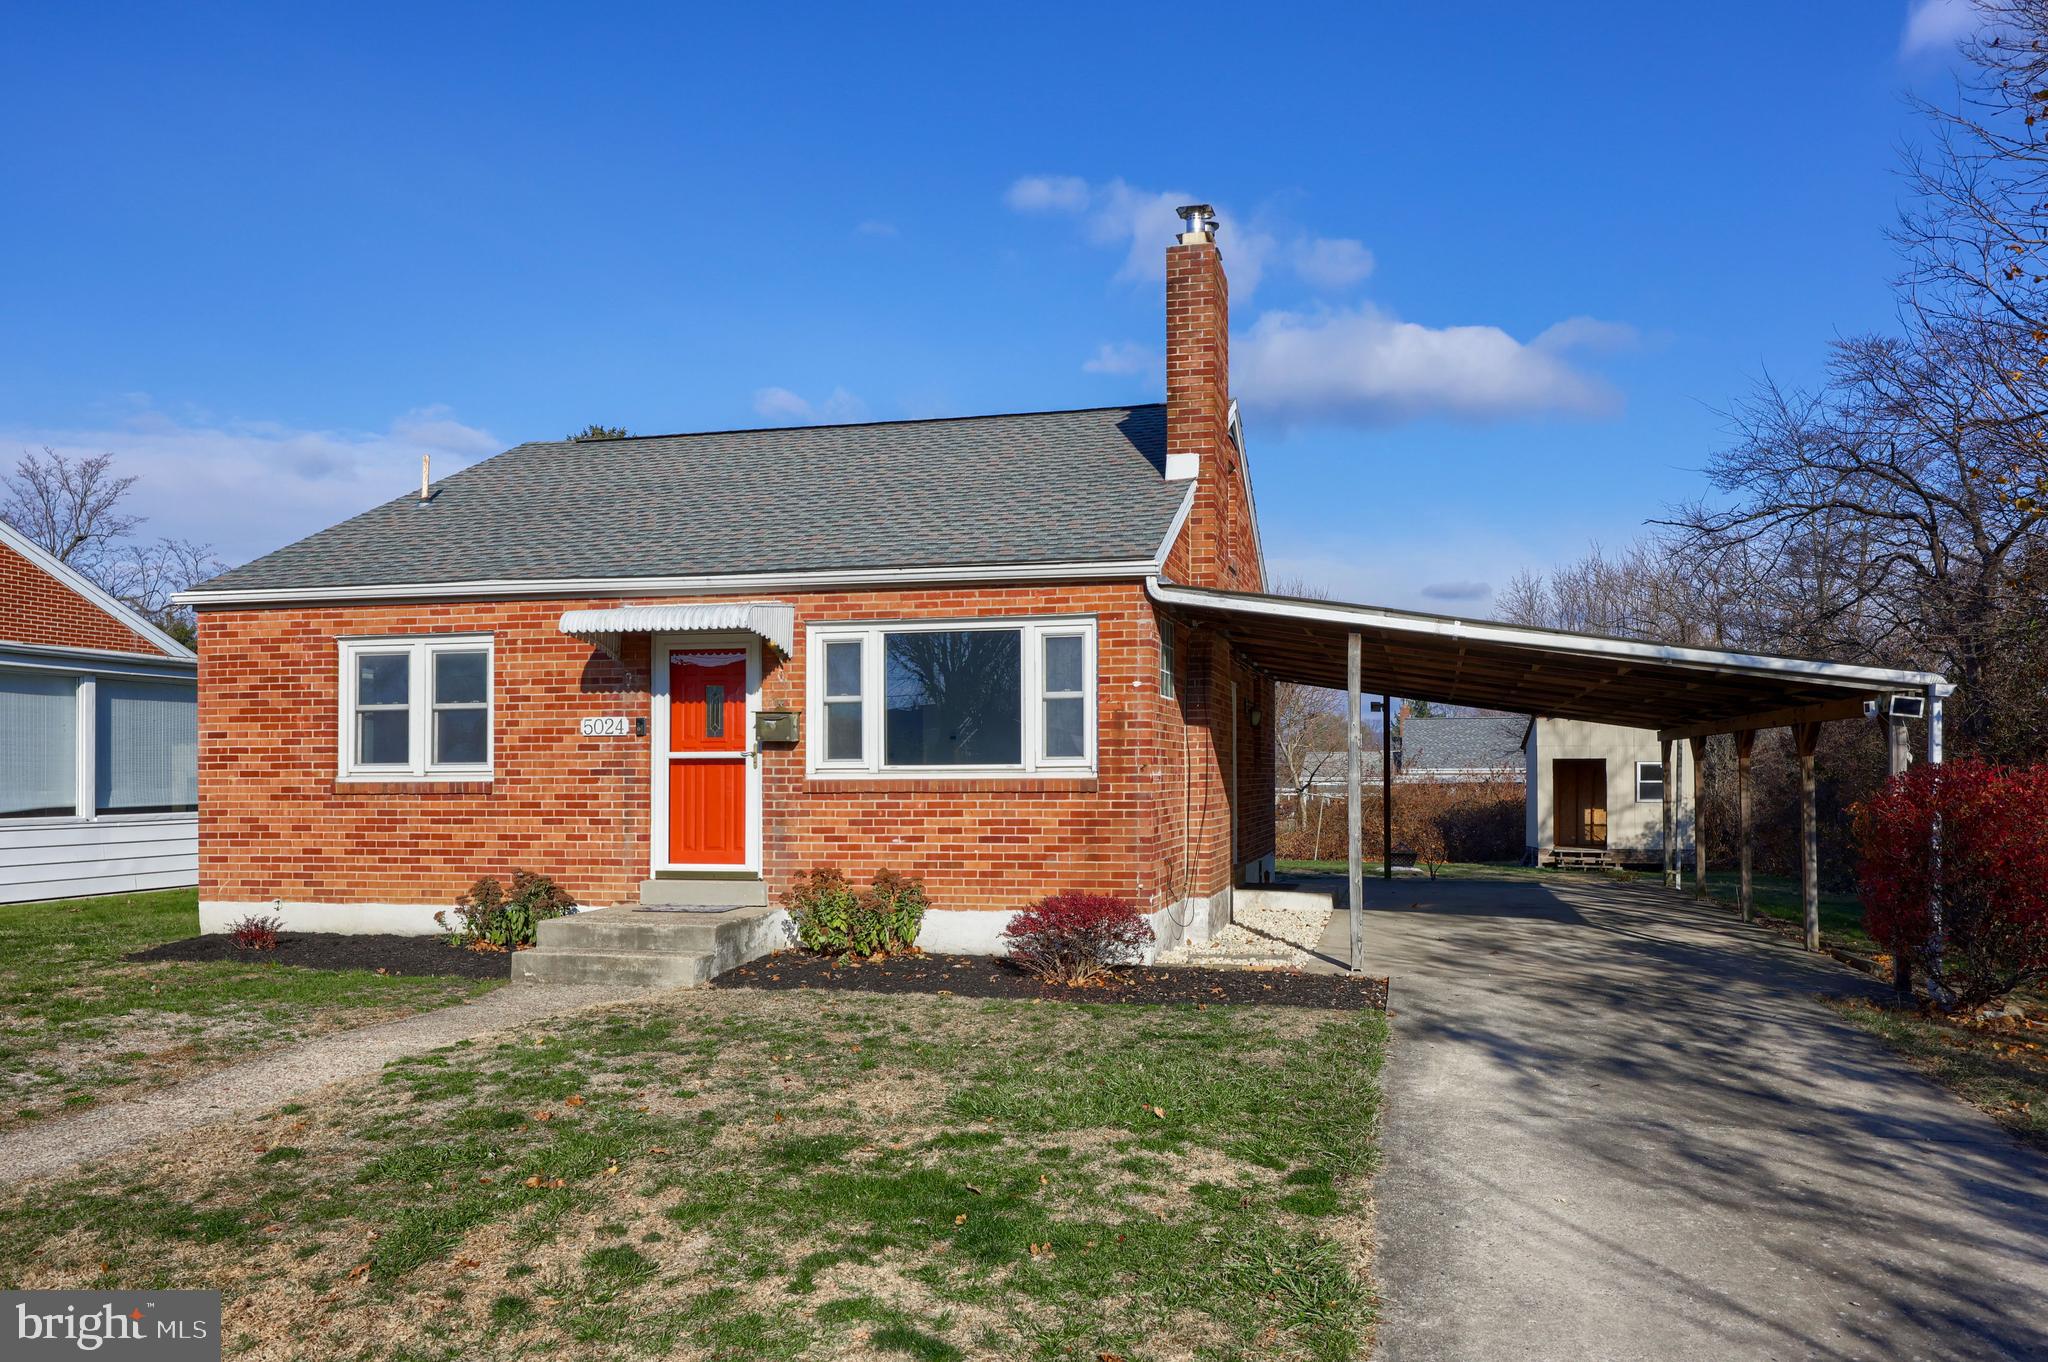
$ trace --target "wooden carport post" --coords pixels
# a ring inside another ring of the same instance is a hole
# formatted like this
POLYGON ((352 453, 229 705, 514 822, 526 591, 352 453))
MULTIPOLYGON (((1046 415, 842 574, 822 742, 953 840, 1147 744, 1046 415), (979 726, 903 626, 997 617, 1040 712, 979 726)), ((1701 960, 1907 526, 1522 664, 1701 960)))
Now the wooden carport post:
POLYGON ((1362 770, 1362 639, 1357 632, 1347 634, 1347 725, 1348 869, 1348 901, 1350 932, 1350 969, 1355 975, 1363 969, 1362 770))
POLYGON ((1752 854, 1753 850, 1752 755, 1755 736, 1755 730, 1742 730, 1735 734, 1737 757, 1737 806, 1739 861, 1739 882, 1738 895, 1740 918, 1745 924, 1753 918, 1752 854))
POLYGON ((1802 899, 1806 950, 1817 952, 1820 948, 1820 930, 1818 892, 1818 833, 1816 799, 1815 755, 1820 731, 1819 722, 1804 722, 1793 726, 1799 762, 1802 886, 1802 899))
POLYGON ((1707 892, 1705 844, 1704 795, 1704 761, 1706 741, 1705 736, 1695 736, 1690 739, 1692 801, 1694 812, 1693 836, 1695 845, 1694 868, 1696 893, 1704 896, 1707 892))

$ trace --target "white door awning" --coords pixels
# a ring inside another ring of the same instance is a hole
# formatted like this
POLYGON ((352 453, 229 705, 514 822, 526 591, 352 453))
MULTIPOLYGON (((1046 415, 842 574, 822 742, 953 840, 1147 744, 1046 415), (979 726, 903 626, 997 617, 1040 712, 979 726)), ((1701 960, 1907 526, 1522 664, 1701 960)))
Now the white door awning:
POLYGON ((792 605, 770 602, 725 602, 717 603, 648 605, 566 611, 558 623, 563 634, 585 640, 616 658, 620 636, 637 633, 748 632, 759 636, 787 657, 793 650, 795 609, 792 605))

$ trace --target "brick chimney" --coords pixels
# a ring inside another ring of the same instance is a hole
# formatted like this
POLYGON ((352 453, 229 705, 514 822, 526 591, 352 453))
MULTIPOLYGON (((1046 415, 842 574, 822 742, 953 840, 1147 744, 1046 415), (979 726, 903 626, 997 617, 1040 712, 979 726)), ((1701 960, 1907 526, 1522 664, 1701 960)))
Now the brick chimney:
POLYGON ((1219 224, 1209 204, 1180 207, 1184 228, 1167 252, 1167 478, 1195 482, 1195 500, 1185 529, 1188 557, 1181 574, 1188 584, 1256 591, 1261 584, 1239 447, 1231 431, 1232 404, 1229 383, 1228 285, 1216 236, 1219 224))

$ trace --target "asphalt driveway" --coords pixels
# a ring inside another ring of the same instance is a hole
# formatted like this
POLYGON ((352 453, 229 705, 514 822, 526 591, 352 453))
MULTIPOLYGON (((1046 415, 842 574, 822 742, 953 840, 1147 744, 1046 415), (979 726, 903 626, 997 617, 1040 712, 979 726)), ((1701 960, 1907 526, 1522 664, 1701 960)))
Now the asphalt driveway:
MULTIPOLYGON (((1384 1168, 1376 1184, 1383 1317, 1376 1356, 1385 1362, 1657 1359, 2011 1359, 2048 1357, 2048 1160, 1902 1065, 1882 1045, 1814 1000, 1873 987, 1863 977, 1657 887, 1565 878, 1368 882, 1367 967, 1391 975, 1395 1045, 1388 1067, 1384 1168)), ((1340 962, 1349 943, 1342 885, 1323 950, 1340 962)))

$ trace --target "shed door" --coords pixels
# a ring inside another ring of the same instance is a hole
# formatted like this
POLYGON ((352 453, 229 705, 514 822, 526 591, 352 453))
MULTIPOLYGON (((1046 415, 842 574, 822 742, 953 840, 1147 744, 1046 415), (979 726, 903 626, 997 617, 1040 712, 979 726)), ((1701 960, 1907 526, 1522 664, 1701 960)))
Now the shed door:
POLYGON ((669 656, 669 863, 681 866, 737 866, 745 864, 747 819, 746 654, 738 651, 671 649, 669 656))
POLYGON ((1607 845, 1606 764, 1603 759, 1558 759, 1553 762, 1552 782, 1555 825, 1555 846, 1603 848, 1607 845))

